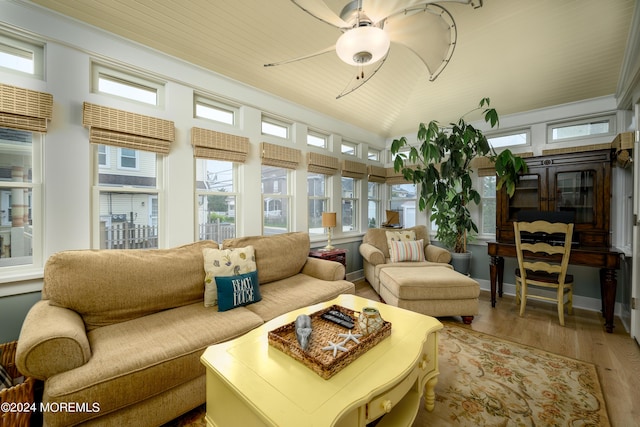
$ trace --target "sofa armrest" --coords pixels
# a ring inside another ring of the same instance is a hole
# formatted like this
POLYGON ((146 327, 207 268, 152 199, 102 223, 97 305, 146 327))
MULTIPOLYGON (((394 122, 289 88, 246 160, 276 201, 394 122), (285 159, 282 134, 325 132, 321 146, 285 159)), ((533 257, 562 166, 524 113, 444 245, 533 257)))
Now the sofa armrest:
POLYGON ((301 273, 323 280, 332 281, 343 280, 345 276, 345 267, 341 263, 333 261, 326 260, 319 258, 308 257, 306 262, 302 269, 301 273))
POLYGON ((56 374, 76 368, 85 364, 91 358, 91 351, 83 320, 77 312, 64 308, 50 305, 48 300, 43 300, 38 302, 31 308, 26 317, 21 330, 16 351, 16 365, 23 374, 43 380, 56 374))
POLYGON ((373 265, 384 264, 386 261, 385 257, 382 251, 376 247, 371 244, 367 243, 362 243, 359 247, 359 251, 360 253, 366 261, 373 265))
POLYGON ((431 244, 425 246, 425 257, 427 261, 442 263, 449 264, 451 260, 451 253, 447 249, 431 244))

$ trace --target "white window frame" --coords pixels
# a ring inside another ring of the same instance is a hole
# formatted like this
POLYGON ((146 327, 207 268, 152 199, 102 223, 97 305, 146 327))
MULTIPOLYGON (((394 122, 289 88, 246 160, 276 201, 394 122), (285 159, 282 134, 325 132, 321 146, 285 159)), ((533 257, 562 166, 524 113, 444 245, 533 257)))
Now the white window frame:
POLYGON ((615 113, 611 113, 611 114, 592 116, 574 120, 568 120, 549 123, 547 125, 547 143, 560 143, 569 141, 573 141, 589 139, 603 138, 608 141, 616 135, 616 117, 615 113), (554 130, 567 127, 593 124, 597 122, 608 122, 608 132, 603 133, 591 134, 576 137, 558 138, 554 138, 553 135, 554 130))
MULTIPOLYGON (((388 202, 389 210, 393 210, 392 203, 399 200, 412 201, 414 204, 414 208, 415 214, 413 220, 414 223, 417 224, 417 220, 419 208, 419 193, 420 189, 418 184, 414 184, 408 182, 404 184, 387 184, 388 190, 388 202), (413 198, 394 198, 393 195, 393 189, 392 191, 394 185, 413 185, 415 189, 415 193, 413 198)), ((430 234, 435 234, 435 230, 433 228, 433 224, 430 220, 431 213, 429 212, 426 217, 429 225, 430 234)), ((411 227, 405 222, 403 217, 402 212, 400 212, 401 224, 404 227, 411 227)))
MULTIPOLYGON (((195 240, 200 240, 200 227, 198 215, 199 215, 199 203, 201 197, 214 196, 224 196, 228 197, 230 196, 235 198, 235 203, 234 216, 235 220, 234 225, 236 237, 238 234, 238 213, 241 207, 240 193, 238 191, 239 186, 238 179, 238 164, 234 162, 227 162, 231 163, 232 171, 231 169, 232 183, 232 191, 220 191, 205 189, 198 189, 196 186, 195 197, 195 201, 196 205, 194 210, 196 217, 194 222, 196 227, 195 232, 195 240)), ((195 158, 196 162, 206 160, 195 158)), ((194 171, 198 169, 194 166, 194 171)))
POLYGON ((96 62, 92 62, 91 67, 91 92, 126 100, 145 105, 152 105, 163 108, 165 99, 165 82, 140 74, 107 66, 96 62), (100 79, 108 80, 131 88, 135 90, 143 90, 148 92, 155 93, 155 102, 148 102, 133 96, 128 96, 122 93, 114 93, 100 90, 100 79))
POLYGON ((25 58, 31 56, 31 60, 33 67, 33 72, 27 72, 15 67, 10 67, 0 66, 4 70, 22 75, 32 76, 41 80, 45 79, 45 44, 31 39, 6 32, 0 30, 0 53, 2 53, 19 58, 25 58))
POLYGON ((505 148, 514 147, 531 146, 531 128, 524 128, 522 129, 514 129, 506 131, 487 134, 486 136, 489 143, 492 147, 498 151, 500 151, 505 148), (510 137, 512 138, 522 136, 520 135, 524 135, 524 142, 510 143, 498 143, 496 146, 496 139, 505 139, 510 137))
POLYGON ((238 105, 233 104, 199 94, 195 93, 194 98, 193 116, 196 118, 202 119, 218 123, 226 124, 234 127, 238 127, 238 119, 240 108, 238 105), (198 107, 200 107, 217 112, 231 116, 230 120, 219 120, 213 117, 208 117, 198 114, 198 107))
POLYGON ((263 114, 261 120, 261 134, 287 140, 291 140, 292 130, 292 124, 283 120, 267 115, 263 114), (284 136, 280 134, 273 132, 269 132, 269 127, 273 127, 284 130, 284 136))
MULTIPOLYGON (((308 202, 312 200, 319 200, 324 201, 325 211, 329 212, 331 208, 330 207, 331 198, 329 192, 331 178, 330 176, 318 173, 307 173, 307 196, 308 202), (308 195, 308 181, 309 175, 316 175, 324 177, 324 196, 312 196, 308 195)), ((311 230, 310 212, 308 212, 308 230, 310 234, 315 235, 324 234, 324 229, 319 233, 312 232, 311 230)))
POLYGON ((104 153, 105 159, 105 164, 100 164, 99 160, 98 159, 98 164, 100 168, 109 168, 111 163, 111 146, 107 145, 104 145, 100 144, 97 149, 98 153, 98 157, 100 154, 100 147, 104 147, 105 151, 104 153))
POLYGON ((342 140, 340 150, 343 155, 357 157, 358 155, 359 149, 359 145, 358 143, 342 140))
POLYGON ((92 226, 91 239, 91 248, 96 249, 100 249, 100 192, 112 192, 136 194, 146 194, 150 197, 157 197, 158 202, 158 248, 165 248, 166 236, 165 200, 166 198, 164 184, 165 165, 164 156, 160 154, 156 154, 156 187, 109 186, 99 184, 100 167, 98 163, 98 149, 96 144, 92 144, 92 167, 93 171, 91 221, 92 226))
POLYGON ((322 149, 328 149, 329 140, 329 136, 320 132, 309 130, 307 133, 307 145, 309 146, 316 147, 322 149), (315 144, 310 142, 310 139, 319 141, 321 140, 323 144, 315 144))
POLYGON ((291 232, 292 230, 294 217, 293 198, 292 192, 294 176, 293 175, 293 170, 285 168, 280 168, 286 173, 286 183, 285 188, 278 190, 280 191, 284 190, 284 193, 264 193, 264 186, 262 182, 262 169, 264 164, 261 168, 261 199, 262 205, 261 212, 262 222, 261 220, 262 234, 265 234, 264 225, 265 227, 264 207, 265 199, 270 198, 287 199, 287 224, 286 229, 282 232, 291 232))
POLYGON ((359 189, 361 184, 361 180, 356 178, 346 177, 341 177, 341 183, 340 188, 341 193, 340 210, 342 226, 341 229, 343 233, 354 233, 359 232, 362 228, 360 224, 360 204, 359 189), (351 230, 345 230, 345 226, 344 219, 342 216, 343 211, 342 207, 345 201, 351 201, 353 208, 353 219, 352 223, 353 229, 351 230), (344 196, 344 190, 342 184, 342 179, 353 179, 353 191, 351 195, 347 197, 344 196))
POLYGON ((32 240, 32 249, 31 262, 17 264, 17 258, 15 265, 8 265, 0 267, 0 283, 15 281, 16 276, 20 276, 36 272, 40 272, 43 267, 44 227, 44 189, 43 182, 44 176, 42 168, 43 162, 43 140, 44 136, 40 133, 32 132, 32 164, 31 169, 32 171, 31 182, 0 181, 0 190, 19 188, 27 189, 31 190, 31 212, 32 224, 31 228, 32 240))
POLYGON ((367 182, 367 225, 368 229, 370 220, 369 215, 369 202, 375 202, 377 207, 376 208, 375 218, 376 224, 376 228, 380 227, 381 223, 382 209, 383 200, 382 202, 382 188, 383 184, 376 182, 367 182), (369 192, 369 186, 373 184, 376 188, 376 197, 371 198, 369 192))
POLYGON ((380 162, 381 162, 382 150, 377 149, 370 147, 369 146, 367 153, 367 157, 369 161, 380 162))
MULTIPOLYGON (((494 228, 494 232, 487 232, 484 228, 485 205, 488 200, 493 200, 496 207, 495 211, 497 212, 497 195, 495 191, 492 196, 486 196, 483 194, 481 194, 481 198, 479 206, 479 221, 480 225, 479 230, 479 237, 494 237, 496 233, 494 228)), ((496 182, 496 176, 494 175, 492 176, 484 176, 478 177, 478 187, 481 188, 484 186, 484 179, 492 179, 496 182)), ((494 213, 493 218, 494 224, 496 219, 496 218, 494 213)))

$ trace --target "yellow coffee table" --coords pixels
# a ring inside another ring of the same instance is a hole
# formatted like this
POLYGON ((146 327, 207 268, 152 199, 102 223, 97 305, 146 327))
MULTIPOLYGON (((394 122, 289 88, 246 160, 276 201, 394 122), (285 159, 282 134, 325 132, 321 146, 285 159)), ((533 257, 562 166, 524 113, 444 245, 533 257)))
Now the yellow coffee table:
POLYGON ((219 427, 232 426, 322 427, 333 426, 362 426, 383 416, 376 426, 410 426, 415 418, 423 391, 427 410, 434 410, 434 389, 438 376, 437 350, 438 332, 443 326, 437 319, 353 295, 342 295, 333 300, 294 311, 278 317, 234 340, 209 347, 200 359, 206 368, 206 425, 219 427), (301 314, 310 314, 335 304, 358 311, 367 306, 377 307, 383 319, 392 323, 391 334, 329 379, 325 380, 309 368, 268 343, 268 332, 280 326, 292 322, 301 314))

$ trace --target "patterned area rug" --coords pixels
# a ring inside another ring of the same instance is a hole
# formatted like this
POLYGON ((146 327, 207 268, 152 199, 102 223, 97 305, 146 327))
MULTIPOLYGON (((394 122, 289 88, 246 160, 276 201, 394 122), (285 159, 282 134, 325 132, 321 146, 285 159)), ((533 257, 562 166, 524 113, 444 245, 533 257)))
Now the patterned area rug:
MULTIPOLYGON (((439 353, 440 376, 436 388, 436 403, 434 411, 430 413, 421 407, 414 422, 413 427, 434 426, 600 426, 605 427, 610 425, 595 365, 504 340, 445 322, 445 328, 440 332, 439 353)), ((204 407, 200 407, 166 425, 174 427, 204 427, 204 407)))

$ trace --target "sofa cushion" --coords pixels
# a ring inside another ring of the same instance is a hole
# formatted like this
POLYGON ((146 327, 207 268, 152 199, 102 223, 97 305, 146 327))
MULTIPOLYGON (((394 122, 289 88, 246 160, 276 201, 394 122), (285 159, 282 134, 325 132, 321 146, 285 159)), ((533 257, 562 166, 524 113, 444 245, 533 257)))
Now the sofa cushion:
POLYGON ((74 425, 82 420, 101 416, 156 395, 205 374, 205 370, 200 361, 200 356, 209 345, 235 338, 261 325, 263 320, 243 307, 222 313, 203 306, 202 302, 156 313, 129 321, 95 329, 87 333, 93 353, 90 360, 84 366, 53 376, 47 381, 43 398, 43 402, 99 402, 100 413, 61 413, 54 419, 61 425, 74 425))
POLYGON ((310 242, 308 234, 303 232, 294 232, 268 236, 250 236, 223 240, 223 249, 230 248, 238 248, 245 247, 250 245, 254 247, 259 281, 261 285, 278 280, 284 279, 299 274, 307 260, 310 246, 310 242))
POLYGON ((262 301, 243 307, 255 313, 266 322, 280 315, 299 308, 329 300, 334 298, 341 294, 355 294, 355 284, 344 280, 332 281, 326 281, 302 274, 298 274, 283 280, 275 281, 260 287, 262 301))
MULTIPOLYGON (((363 243, 367 243, 372 245, 381 250, 386 259, 390 256, 386 233, 389 229, 377 228, 369 228, 363 237, 363 243)), ((428 232, 426 226, 422 225, 399 230, 393 230, 397 232, 413 231, 415 234, 415 240, 423 239, 425 246, 430 244, 428 232)))
POLYGON ((380 287, 386 289, 400 300, 444 300, 475 299, 479 298, 480 288, 478 282, 465 275, 461 274, 450 268, 434 266, 426 267, 418 268, 392 267, 380 270, 380 287))
POLYGON ((214 241, 201 241, 172 249, 108 250, 87 250, 65 251, 54 254, 48 260, 45 267, 42 299, 49 299, 51 304, 71 309, 81 315, 88 330, 133 319, 163 310, 190 304, 203 299, 204 265, 202 250, 206 247, 218 247, 214 241))
POLYGON ((424 248, 423 240, 416 240, 404 241, 392 240, 389 242, 390 252, 390 256, 391 262, 416 262, 425 261, 424 248))
POLYGON ((218 276, 233 276, 256 271, 255 252, 253 246, 248 246, 243 248, 229 249, 219 249, 207 248, 203 249, 205 277, 204 288, 204 305, 208 307, 216 305, 218 297, 215 278, 218 276))
POLYGON ((235 276, 221 276, 215 277, 218 299, 218 311, 225 311, 242 306, 245 306, 260 301, 261 297, 256 271, 235 276))

